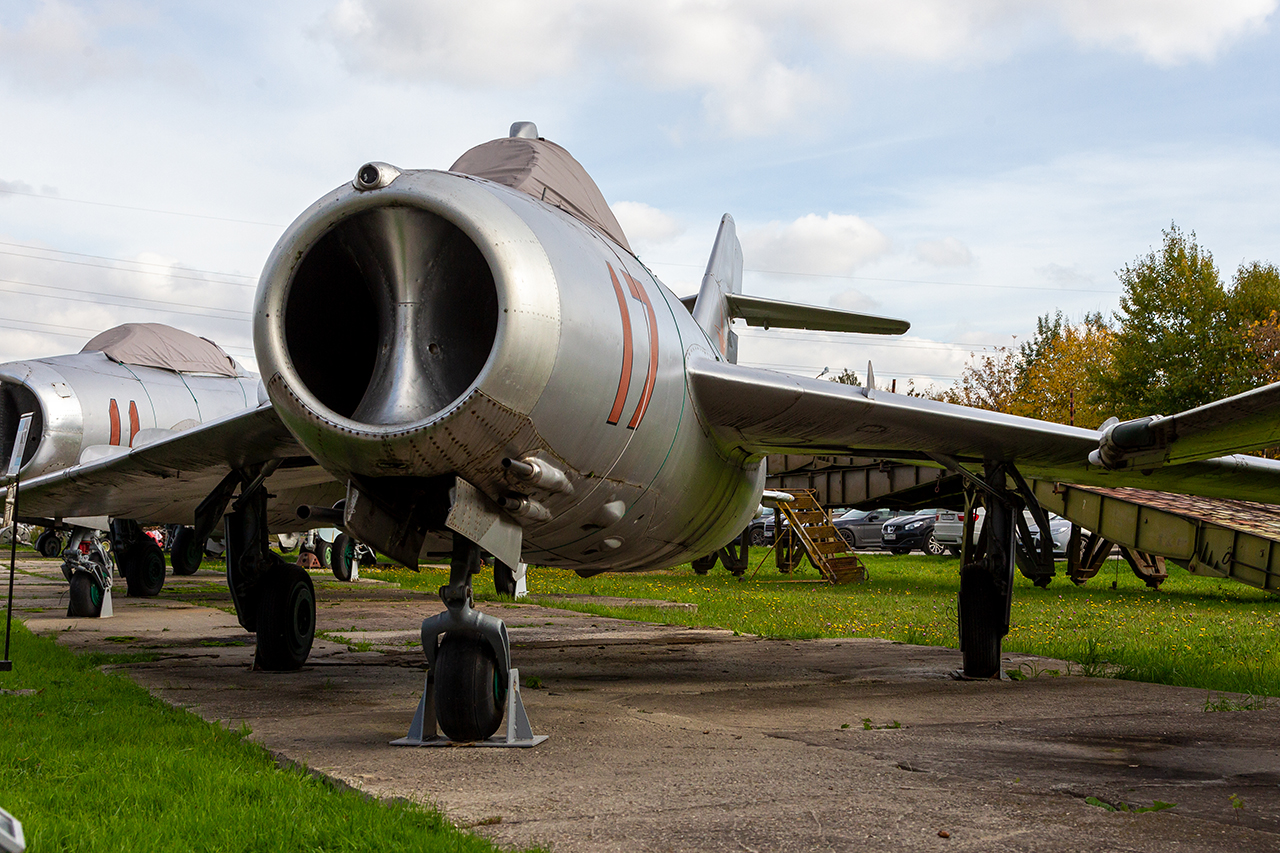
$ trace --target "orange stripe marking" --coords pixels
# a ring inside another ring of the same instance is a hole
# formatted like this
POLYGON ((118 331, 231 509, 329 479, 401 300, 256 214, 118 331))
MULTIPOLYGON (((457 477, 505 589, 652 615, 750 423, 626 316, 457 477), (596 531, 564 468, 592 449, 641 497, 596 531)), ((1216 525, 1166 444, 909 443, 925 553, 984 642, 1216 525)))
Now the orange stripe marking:
POLYGON ((643 418, 651 399, 656 382, 659 343, 656 316, 652 303, 643 285, 624 270, 623 274, 627 279, 632 292, 643 302, 647 312, 649 336, 649 362, 644 387, 635 412, 628 426, 629 429, 635 429, 643 418))
POLYGON ((116 400, 112 398, 109 405, 110 432, 109 445, 120 445, 121 429, 121 424, 119 408, 116 400))
POLYGON ((615 426, 619 421, 629 388, 632 373, 633 347, 630 316, 626 300, 618 279, 611 265, 607 265, 621 314, 623 334, 623 356, 622 369, 614 402, 607 423, 615 426))
POLYGON ((136 402, 131 400, 129 406, 130 433, 129 440, 129 446, 132 447, 134 438, 140 430, 140 421, 138 408, 136 402))

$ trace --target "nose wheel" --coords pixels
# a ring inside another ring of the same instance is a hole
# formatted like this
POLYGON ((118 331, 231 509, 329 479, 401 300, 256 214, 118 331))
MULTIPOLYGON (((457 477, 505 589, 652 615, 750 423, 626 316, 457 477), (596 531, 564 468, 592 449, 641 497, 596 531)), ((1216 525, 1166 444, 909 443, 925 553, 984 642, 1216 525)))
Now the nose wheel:
POLYGON ((471 578, 481 567, 481 548, 455 533, 449 584, 439 590, 447 610, 422 621, 421 637, 428 662, 428 672, 422 697, 407 737, 391 742, 396 745, 421 746, 457 745, 531 747, 545 740, 546 736, 533 736, 520 694, 518 671, 510 667, 510 644, 505 624, 499 619, 473 609, 471 578), (495 737, 505 717, 506 734, 495 737))

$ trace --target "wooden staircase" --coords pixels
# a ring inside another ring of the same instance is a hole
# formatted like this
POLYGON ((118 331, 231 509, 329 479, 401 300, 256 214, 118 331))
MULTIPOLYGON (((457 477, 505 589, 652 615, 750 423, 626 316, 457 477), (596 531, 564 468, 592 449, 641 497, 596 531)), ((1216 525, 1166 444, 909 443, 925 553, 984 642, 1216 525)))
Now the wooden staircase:
MULTIPOLYGON (((868 578, 867 570, 858 557, 849 550, 847 544, 833 525, 829 513, 818 503, 815 489, 783 489, 796 498, 790 502, 778 502, 778 511, 788 520, 790 534, 799 540, 810 560, 829 583, 836 584, 863 582, 868 578)), ((775 535, 782 536, 781 524, 775 526, 775 535)))

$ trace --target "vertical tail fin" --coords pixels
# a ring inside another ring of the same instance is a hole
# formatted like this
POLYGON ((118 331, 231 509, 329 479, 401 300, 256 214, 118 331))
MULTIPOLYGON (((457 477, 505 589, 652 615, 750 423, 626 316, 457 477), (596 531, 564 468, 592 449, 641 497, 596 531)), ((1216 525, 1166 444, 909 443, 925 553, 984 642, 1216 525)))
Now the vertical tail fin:
POLYGON ((743 261, 741 247, 736 235, 734 219, 728 214, 724 214, 693 309, 693 318, 713 341, 726 361, 736 364, 737 352, 737 337, 730 328, 732 317, 724 294, 741 292, 743 261))

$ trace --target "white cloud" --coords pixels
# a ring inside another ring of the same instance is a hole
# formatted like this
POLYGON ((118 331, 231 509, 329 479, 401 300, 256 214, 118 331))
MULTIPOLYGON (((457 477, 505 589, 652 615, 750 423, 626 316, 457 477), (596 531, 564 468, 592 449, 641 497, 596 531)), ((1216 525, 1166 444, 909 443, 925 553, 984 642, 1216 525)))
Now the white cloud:
POLYGON ((848 63, 889 58, 921 63, 964 61, 988 64, 1042 45, 1045 33, 1062 32, 1077 42, 1137 54, 1156 64, 1212 59, 1231 42, 1263 28, 1278 0, 1053 0, 1038 5, 1012 0, 816 0, 658 0, 644 5, 598 0, 472 0, 338 0, 314 32, 331 43, 352 69, 419 83, 440 81, 464 87, 528 87, 546 79, 607 78, 619 71, 653 90, 690 92, 701 97, 708 119, 732 134, 765 134, 776 130, 827 98, 823 81, 848 75, 848 63))
POLYGON ((610 206, 633 247, 644 246, 648 247, 669 242, 683 233, 684 226, 674 218, 658 209, 642 202, 620 201, 610 206))
POLYGON ((851 288, 839 292, 832 296, 830 302, 831 306, 851 311, 866 312, 876 309, 880 303, 858 289, 851 288))
POLYGON ((915 247, 915 254, 922 260, 936 266, 955 267, 970 266, 974 261, 972 253, 966 245, 955 237, 948 237, 941 240, 931 240, 918 242, 915 247))
POLYGON ((1235 40, 1264 29, 1277 4, 1276 0, 1122 0, 1058 0, 1059 14, 1066 30, 1081 42, 1135 52, 1158 65, 1171 65, 1190 60, 1209 61, 1235 40))
POLYGON ((157 35, 155 14, 130 3, 76 4, 58 0, 43 0, 16 26, 0 27, 0 69, 20 80, 22 85, 42 90, 66 90, 106 84, 124 77, 147 77, 168 83, 190 81, 198 76, 189 61, 170 51, 168 41, 157 35), (121 44, 131 40, 139 41, 140 48, 121 44))
POLYGON ((824 217, 809 214, 785 225, 777 221, 742 234, 742 240, 747 266, 758 269, 786 272, 831 275, 848 275, 861 266, 885 254, 889 248, 889 240, 876 228, 858 216, 830 213, 824 217))

